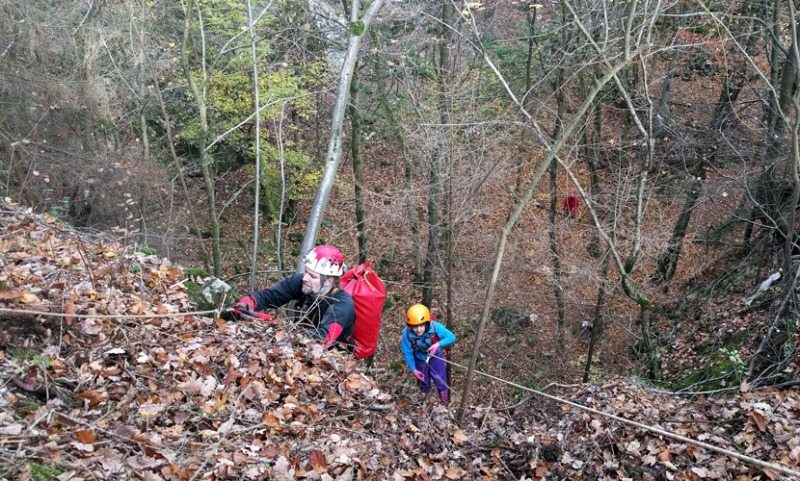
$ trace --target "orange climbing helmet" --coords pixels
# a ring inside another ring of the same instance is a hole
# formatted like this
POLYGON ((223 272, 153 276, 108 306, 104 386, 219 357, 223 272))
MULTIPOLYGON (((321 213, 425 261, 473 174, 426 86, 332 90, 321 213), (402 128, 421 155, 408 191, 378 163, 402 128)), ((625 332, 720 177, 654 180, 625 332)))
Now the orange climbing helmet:
POLYGON ((406 317, 406 323, 410 326, 415 326, 430 322, 431 318, 429 309, 425 305, 417 303, 413 305, 407 310, 406 317))

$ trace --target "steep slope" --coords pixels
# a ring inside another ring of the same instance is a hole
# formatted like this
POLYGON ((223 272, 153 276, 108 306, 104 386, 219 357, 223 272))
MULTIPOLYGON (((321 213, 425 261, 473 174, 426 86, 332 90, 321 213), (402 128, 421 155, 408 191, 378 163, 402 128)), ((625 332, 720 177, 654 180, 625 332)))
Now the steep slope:
POLYGON ((576 404, 567 404, 532 392, 523 402, 499 407, 490 399, 475 399, 464 426, 456 426, 451 409, 421 398, 410 383, 386 383, 380 370, 370 376, 361 364, 322 348, 287 323, 275 328, 253 323, 228 323, 208 312, 195 312, 185 292, 183 270, 166 260, 136 252, 102 237, 90 238, 53 219, 10 204, 0 204, 0 418, 0 479, 133 479, 156 480, 246 479, 573 479, 681 479, 785 479, 800 466, 800 397, 797 390, 744 392, 730 399, 691 401, 620 379, 596 384, 553 386, 545 392, 576 404), (720 448, 716 451, 663 433, 694 439, 720 448), (784 465, 783 472, 764 463, 784 465))

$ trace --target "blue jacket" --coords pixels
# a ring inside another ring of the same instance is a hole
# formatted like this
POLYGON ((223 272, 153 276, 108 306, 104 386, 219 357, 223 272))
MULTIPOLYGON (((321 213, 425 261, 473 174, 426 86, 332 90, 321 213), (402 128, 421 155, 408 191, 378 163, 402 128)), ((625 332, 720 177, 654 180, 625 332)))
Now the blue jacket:
POLYGON ((355 312, 354 301, 351 295, 340 288, 335 288, 324 295, 319 297, 303 294, 302 289, 303 274, 299 273, 284 279, 277 284, 269 288, 251 293, 250 297, 255 301, 257 311, 269 308, 278 308, 292 301, 299 301, 297 308, 303 314, 300 318, 300 323, 306 325, 313 337, 325 339, 332 325, 337 324, 343 329, 336 341, 352 344, 351 338, 355 323, 355 312))
POLYGON ((453 344, 456 340, 456 336, 443 325, 435 321, 431 321, 427 331, 422 336, 418 336, 407 326, 403 329, 401 347, 406 363, 411 371, 416 369, 415 359, 426 361, 428 354, 428 348, 435 343, 437 337, 440 346, 435 355, 438 357, 444 357, 442 348, 453 344))

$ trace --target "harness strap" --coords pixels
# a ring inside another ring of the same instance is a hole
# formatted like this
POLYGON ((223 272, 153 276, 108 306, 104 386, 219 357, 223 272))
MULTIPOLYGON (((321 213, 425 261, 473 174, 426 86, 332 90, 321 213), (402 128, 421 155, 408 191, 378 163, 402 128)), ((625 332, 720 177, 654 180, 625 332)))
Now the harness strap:
MULTIPOLYGON (((431 323, 431 328, 433 329, 433 333, 425 332, 431 341, 431 345, 432 345, 440 341, 441 339, 436 332, 435 323, 434 325, 432 320, 431 323)), ((412 351, 416 351, 417 341, 422 337, 416 337, 412 338, 410 334, 411 334, 411 330, 407 328, 406 332, 407 338, 412 345, 412 351)), ((443 348, 445 352, 449 354, 447 348, 443 348)))

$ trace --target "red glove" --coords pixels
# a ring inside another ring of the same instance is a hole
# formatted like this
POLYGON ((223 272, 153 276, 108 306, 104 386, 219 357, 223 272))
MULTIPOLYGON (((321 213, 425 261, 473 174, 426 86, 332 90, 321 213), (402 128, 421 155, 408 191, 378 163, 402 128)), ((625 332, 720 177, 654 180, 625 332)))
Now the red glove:
POLYGON ((333 322, 329 327, 324 342, 326 348, 328 348, 334 343, 335 343, 339 336, 343 332, 343 328, 340 324, 333 322))
POLYGON ((232 310, 239 318, 247 320, 257 319, 266 322, 277 323, 277 319, 272 315, 255 311, 256 303, 252 296, 248 295, 240 299, 236 305, 232 310))
POLYGON ((256 301, 250 294, 241 298, 236 304, 236 309, 240 306, 246 307, 248 311, 256 311, 256 301))
POLYGON ((233 308, 234 313, 241 319, 246 320, 259 320, 265 322, 269 322, 275 324, 279 321, 275 317, 271 315, 266 313, 249 311, 245 307, 241 307, 237 305, 237 306, 233 308))
POLYGON ((422 372, 416 369, 412 371, 412 373, 418 381, 423 382, 424 380, 424 376, 422 372))
POLYGON ((436 342, 428 348, 428 352, 432 355, 435 355, 440 347, 440 343, 438 342, 436 342))

